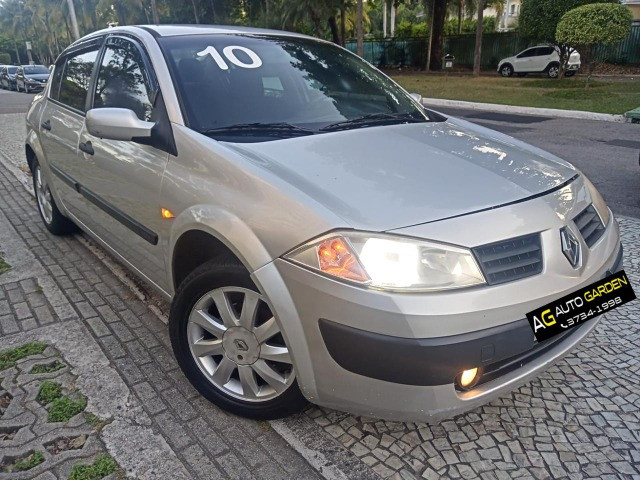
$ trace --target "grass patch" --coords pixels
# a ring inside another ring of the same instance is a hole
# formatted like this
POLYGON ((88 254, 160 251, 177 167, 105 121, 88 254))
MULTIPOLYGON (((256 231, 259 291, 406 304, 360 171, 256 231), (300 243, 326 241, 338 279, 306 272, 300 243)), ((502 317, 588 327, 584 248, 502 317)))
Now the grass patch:
POLYGON ((11 269, 11 265, 9 265, 1 256, 0 259, 0 274, 2 274, 11 269))
POLYGON ((563 79, 562 81, 538 78, 517 78, 454 76, 443 77, 439 75, 417 74, 400 74, 392 77, 410 92, 418 93, 428 98, 438 98, 476 102, 534 107, 576 110, 613 114, 621 114, 640 106, 640 81, 608 81, 600 80, 593 82, 590 88, 584 89, 584 80, 580 78, 563 79))
POLYGON ((39 403, 43 405, 47 405, 57 399, 62 397, 62 391, 61 386, 59 383, 52 381, 44 381, 41 385, 36 398, 39 403))
POLYGON ((95 431, 99 433, 105 426, 112 422, 113 418, 107 419, 103 419, 94 414, 89 412, 85 412, 84 415, 85 420, 93 427, 95 431))
POLYGON ((2 471, 7 473, 24 471, 29 470, 35 467, 44 461, 44 454, 40 451, 35 451, 21 458, 15 460, 8 464, 2 464, 2 471))
POLYGON ((7 351, 0 352, 0 371, 14 366, 18 360, 29 356, 43 353, 47 346, 46 344, 38 342, 31 342, 7 351))
POLYGON ((38 364, 33 366, 30 372, 32 374, 52 373, 65 367, 65 364, 56 360, 56 361, 52 362, 48 364, 38 364))
POLYGON ((74 416, 82 412, 86 408, 87 402, 86 398, 80 394, 76 400, 67 395, 66 395, 62 397, 54 399, 49 409, 48 422, 66 422, 74 416))
POLYGON ((99 480, 115 472, 119 468, 116 462, 110 455, 100 455, 91 465, 76 464, 73 466, 68 480, 99 480))

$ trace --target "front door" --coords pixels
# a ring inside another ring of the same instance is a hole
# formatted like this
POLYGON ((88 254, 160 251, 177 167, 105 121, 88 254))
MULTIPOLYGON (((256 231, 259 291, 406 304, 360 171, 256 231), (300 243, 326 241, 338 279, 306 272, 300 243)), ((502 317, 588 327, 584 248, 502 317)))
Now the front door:
MULTIPOLYGON (((83 185, 91 213, 90 228, 136 269, 162 289, 167 290, 164 259, 158 236, 161 229, 162 216, 159 195, 163 175, 168 159, 167 153, 152 146, 132 141, 117 141, 94 137, 83 128, 79 140, 80 144, 79 157, 80 171, 77 179, 83 185)), ((155 122, 163 105, 156 106, 155 101, 158 96, 158 89, 154 74, 143 50, 132 40, 116 36, 108 38, 97 74, 92 108, 126 108, 134 111, 141 120, 155 122)))

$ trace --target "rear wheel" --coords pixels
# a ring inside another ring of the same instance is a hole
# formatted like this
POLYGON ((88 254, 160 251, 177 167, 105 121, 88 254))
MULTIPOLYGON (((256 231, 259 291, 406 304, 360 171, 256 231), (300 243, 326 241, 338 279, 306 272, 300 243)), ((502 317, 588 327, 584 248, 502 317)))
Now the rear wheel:
POLYGON ((170 329, 173 351, 184 373, 198 391, 216 405, 235 414, 258 419, 278 418, 298 411, 307 403, 298 387, 290 353, 282 332, 265 299, 258 291, 245 268, 233 259, 221 262, 213 261, 200 266, 183 281, 172 304, 170 319, 170 329))
POLYGON ((510 77, 512 76, 514 72, 513 68, 510 64, 506 64, 501 67, 500 72, 500 73, 502 77, 510 77))
POLYGON ((559 74, 559 64, 555 63, 552 63, 547 67, 546 72, 548 77, 551 78, 558 78, 559 74))
POLYGON ((66 235, 74 232, 78 229, 73 222, 61 214, 54 200, 48 183, 37 160, 34 160, 33 169, 33 181, 39 213, 47 229, 54 235, 66 235))

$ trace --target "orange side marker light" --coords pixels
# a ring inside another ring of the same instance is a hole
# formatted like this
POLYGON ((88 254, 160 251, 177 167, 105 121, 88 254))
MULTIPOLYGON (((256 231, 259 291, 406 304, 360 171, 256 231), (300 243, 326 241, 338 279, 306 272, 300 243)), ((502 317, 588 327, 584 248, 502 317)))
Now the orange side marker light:
POLYGON ((170 219, 174 218, 174 215, 170 210, 163 208, 161 210, 162 217, 165 219, 170 219))

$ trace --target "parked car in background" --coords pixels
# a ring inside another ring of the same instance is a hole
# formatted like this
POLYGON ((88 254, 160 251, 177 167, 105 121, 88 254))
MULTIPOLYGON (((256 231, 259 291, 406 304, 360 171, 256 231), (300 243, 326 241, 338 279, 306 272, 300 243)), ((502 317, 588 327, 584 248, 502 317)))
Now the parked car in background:
POLYGON ((15 78, 16 90, 28 93, 37 91, 41 91, 44 87, 50 75, 49 69, 43 65, 25 65, 17 68, 15 78))
MULTIPOLYGON (((511 77, 514 73, 520 76, 525 76, 529 73, 546 73, 549 78, 557 78, 559 74, 560 60, 559 52, 557 47, 546 45, 532 47, 527 49, 514 56, 503 59, 499 62, 497 71, 504 77, 511 77)), ((579 71, 581 64, 580 54, 576 51, 569 56, 566 68, 565 75, 569 77, 574 75, 579 71)))
POLYGON ((18 68, 17 66, 4 66, 0 71, 0 86, 4 89, 13 90, 15 87, 15 75, 18 68))

